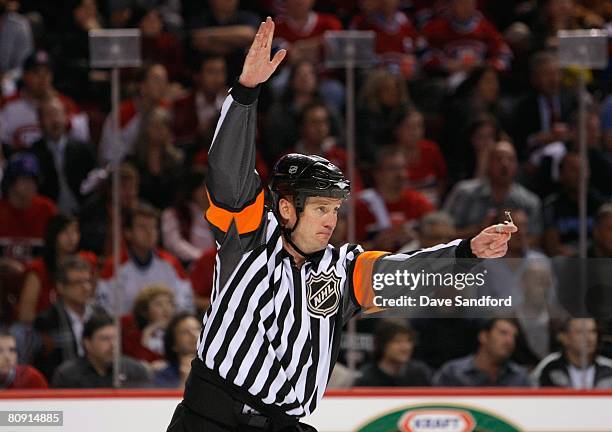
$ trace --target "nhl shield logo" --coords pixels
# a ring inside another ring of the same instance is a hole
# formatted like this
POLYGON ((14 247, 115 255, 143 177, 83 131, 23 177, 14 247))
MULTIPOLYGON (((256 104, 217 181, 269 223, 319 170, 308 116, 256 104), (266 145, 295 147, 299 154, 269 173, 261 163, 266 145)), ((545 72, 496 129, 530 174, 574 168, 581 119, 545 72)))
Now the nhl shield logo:
POLYGON ((325 272, 313 275, 310 275, 306 282, 307 292, 307 308, 309 313, 314 316, 325 318, 335 313, 338 309, 340 301, 340 284, 341 280, 333 268, 325 272))

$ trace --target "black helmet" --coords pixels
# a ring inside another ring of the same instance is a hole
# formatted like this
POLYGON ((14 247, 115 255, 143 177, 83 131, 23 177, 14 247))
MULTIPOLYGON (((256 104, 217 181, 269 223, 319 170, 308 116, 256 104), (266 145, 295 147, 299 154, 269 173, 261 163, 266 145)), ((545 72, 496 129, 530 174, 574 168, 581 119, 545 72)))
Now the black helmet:
POLYGON ((270 189, 276 195, 275 200, 277 205, 279 197, 286 196, 293 196, 295 206, 299 214, 304 208, 306 198, 314 196, 346 199, 350 192, 350 183, 344 176, 341 170, 335 165, 326 159, 316 155, 307 155, 292 153, 281 157, 276 163, 272 171, 270 189))

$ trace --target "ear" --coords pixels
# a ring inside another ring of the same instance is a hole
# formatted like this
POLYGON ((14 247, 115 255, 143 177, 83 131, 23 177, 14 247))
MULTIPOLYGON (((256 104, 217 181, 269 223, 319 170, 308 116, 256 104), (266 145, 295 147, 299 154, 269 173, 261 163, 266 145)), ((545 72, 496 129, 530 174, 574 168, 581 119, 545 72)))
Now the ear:
POLYGON ((285 198, 280 198, 279 203, 279 213, 283 220, 285 221, 289 221, 295 214, 295 208, 292 202, 289 200, 285 198))
POLYGON ((483 330, 479 332, 478 336, 478 340, 480 345, 484 345, 487 341, 488 337, 488 332, 484 330, 483 330))
POLYGON ((91 352, 91 341, 88 339, 87 338, 83 338, 82 340, 83 346, 84 349, 86 353, 87 353, 91 352))

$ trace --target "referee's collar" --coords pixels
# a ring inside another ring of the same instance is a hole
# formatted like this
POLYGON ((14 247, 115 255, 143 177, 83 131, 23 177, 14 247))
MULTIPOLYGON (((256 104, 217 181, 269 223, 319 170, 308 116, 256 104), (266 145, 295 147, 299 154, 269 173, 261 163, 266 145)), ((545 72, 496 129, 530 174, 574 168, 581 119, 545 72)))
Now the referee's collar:
MULTIPOLYGON (((308 255, 305 258, 305 263, 303 264, 309 263, 315 267, 319 267, 318 266, 324 255, 327 248, 328 247, 308 255)), ((291 263, 295 265, 295 261, 293 257, 287 250, 284 246, 281 251, 283 258, 288 257, 291 263)))

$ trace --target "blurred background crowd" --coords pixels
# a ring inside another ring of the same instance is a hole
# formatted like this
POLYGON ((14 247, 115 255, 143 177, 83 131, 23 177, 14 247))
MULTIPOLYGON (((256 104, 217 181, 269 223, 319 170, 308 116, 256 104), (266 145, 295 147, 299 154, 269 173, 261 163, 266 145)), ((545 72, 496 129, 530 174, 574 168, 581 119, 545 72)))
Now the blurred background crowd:
MULTIPOLYGON (((262 19, 269 15, 277 22, 273 49, 288 48, 288 58, 262 91, 259 103, 256 168, 265 182, 276 158, 292 151, 323 155, 346 171, 344 72, 324 67, 323 33, 329 30, 353 29, 375 31, 377 66, 357 72, 356 175, 352 183, 356 214, 356 241, 369 250, 409 251, 472 235, 503 218, 508 209, 520 231, 509 242, 508 260, 492 267, 500 294, 516 294, 515 317, 483 320, 455 316, 412 319, 360 320, 355 337, 345 338, 344 349, 355 348, 357 371, 338 365, 329 386, 552 386, 582 388, 612 388, 612 331, 605 317, 612 316, 612 288, 604 286, 586 296, 580 316, 562 313, 551 259, 577 256, 579 178, 577 84, 580 74, 587 84, 586 137, 588 152, 588 257, 595 259, 612 259, 612 126, 611 67, 600 71, 560 68, 557 55, 558 29, 612 28, 612 2, 593 0, 240 0, 0 0, 0 177, 0 388, 111 387, 114 332, 112 319, 113 277, 117 273, 123 294, 121 328, 123 387, 183 387, 200 330, 199 317, 209 304, 216 246, 204 215, 208 203, 205 187, 207 153, 227 90, 239 74, 244 55, 262 19), (115 145, 111 129, 109 71, 89 68, 88 31, 95 28, 140 28, 144 67, 121 70, 120 147, 115 145), (112 262, 110 163, 119 160, 122 240, 119 269, 112 262)), ((342 214, 332 240, 336 245, 347 241, 347 218, 342 214)))

